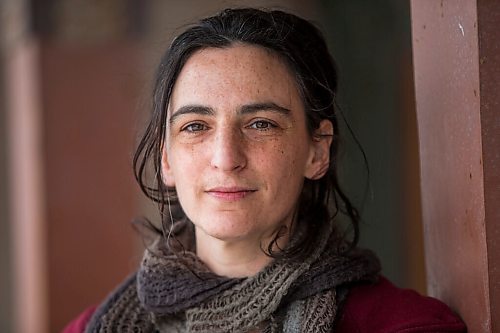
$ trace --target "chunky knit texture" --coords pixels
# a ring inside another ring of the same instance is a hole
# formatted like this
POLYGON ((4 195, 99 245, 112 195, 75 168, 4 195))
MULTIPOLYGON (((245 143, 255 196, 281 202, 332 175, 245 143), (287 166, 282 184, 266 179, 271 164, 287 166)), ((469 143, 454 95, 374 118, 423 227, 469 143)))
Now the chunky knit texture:
POLYGON ((301 262, 278 258, 254 276, 241 279, 233 279, 214 275, 189 248, 193 245, 189 243, 185 251, 172 253, 163 241, 158 241, 145 255, 138 273, 118 289, 95 313, 87 332, 186 332, 332 332, 341 299, 350 283, 375 279, 380 269, 379 262, 370 251, 356 250, 344 255, 338 255, 329 244, 331 229, 320 233, 315 251, 301 262))
POLYGON ((110 295, 107 299, 96 311, 88 324, 85 332, 99 332, 103 333, 120 332, 154 332, 154 326, 150 319, 150 316, 141 305, 137 295, 136 278, 135 274, 130 277, 110 295))

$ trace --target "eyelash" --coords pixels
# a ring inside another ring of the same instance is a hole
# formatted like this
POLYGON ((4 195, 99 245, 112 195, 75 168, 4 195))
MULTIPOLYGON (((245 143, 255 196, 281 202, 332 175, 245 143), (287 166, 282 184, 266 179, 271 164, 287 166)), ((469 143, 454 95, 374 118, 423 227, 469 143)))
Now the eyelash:
POLYGON ((192 123, 188 124, 181 128, 181 132, 195 133, 198 132, 208 129, 208 126, 202 123, 194 122, 196 123, 192 123), (197 129, 193 129, 193 127, 197 127, 197 129))
MULTIPOLYGON (((261 131, 267 131, 278 127, 276 124, 270 121, 266 120, 256 120, 251 123, 251 124, 247 126, 247 128, 256 130, 261 131)), ((195 133, 207 130, 209 127, 205 124, 197 122, 193 122, 195 123, 190 123, 184 126, 180 129, 181 132, 194 133, 195 133)))
POLYGON ((258 130, 262 131, 266 131, 271 129, 274 128, 278 127, 277 125, 272 122, 264 120, 258 120, 253 122, 247 127, 249 128, 258 130), (265 127, 258 127, 257 123, 258 124, 264 124, 267 126, 265 127))

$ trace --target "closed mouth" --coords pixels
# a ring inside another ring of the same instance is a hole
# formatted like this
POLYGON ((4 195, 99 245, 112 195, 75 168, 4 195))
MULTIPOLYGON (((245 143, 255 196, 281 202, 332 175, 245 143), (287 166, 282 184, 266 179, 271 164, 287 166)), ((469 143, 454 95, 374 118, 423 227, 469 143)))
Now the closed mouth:
POLYGON ((229 201, 233 201, 241 199, 257 191, 258 190, 250 188, 244 187, 214 187, 216 188, 211 188, 205 192, 210 195, 216 198, 225 200, 229 201))

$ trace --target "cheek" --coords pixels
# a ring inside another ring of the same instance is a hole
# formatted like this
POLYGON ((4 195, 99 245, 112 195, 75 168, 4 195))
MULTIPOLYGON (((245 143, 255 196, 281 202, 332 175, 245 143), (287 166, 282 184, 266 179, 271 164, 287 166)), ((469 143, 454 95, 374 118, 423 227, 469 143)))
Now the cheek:
POLYGON ((189 151, 182 151, 176 150, 176 153, 171 155, 170 162, 170 167, 172 175, 175 181, 175 185, 178 191, 182 189, 183 184, 187 184, 193 181, 195 177, 193 175, 200 173, 197 172, 198 164, 196 163, 197 159, 193 158, 193 154, 189 151))
POLYGON ((277 144, 273 147, 260 155, 262 156, 258 161, 259 164, 268 175, 278 182, 284 187, 291 182, 296 184, 303 181, 306 153, 296 145, 282 144, 277 144))

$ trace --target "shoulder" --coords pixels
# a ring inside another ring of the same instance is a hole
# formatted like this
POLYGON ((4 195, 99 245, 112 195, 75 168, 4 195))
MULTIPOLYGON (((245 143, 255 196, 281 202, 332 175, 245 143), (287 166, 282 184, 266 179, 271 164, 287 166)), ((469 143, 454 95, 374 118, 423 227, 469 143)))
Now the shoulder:
POLYGON ((84 332, 87 325, 96 309, 96 307, 95 306, 87 309, 83 312, 66 326, 63 330, 62 333, 82 333, 84 332))
POLYGON ((337 327, 337 332, 354 332, 359 333, 368 332, 372 333, 421 332, 467 332, 464 323, 442 302, 434 298, 421 296, 417 292, 407 289, 401 289, 396 287, 384 277, 380 277, 379 281, 374 284, 364 284, 353 287, 350 291, 343 308, 337 327))
MULTIPOLYGON (((122 306, 121 311, 117 311, 121 315, 126 316, 130 313, 124 310, 123 304, 129 310, 139 302, 137 298, 136 277, 137 279, 136 272, 125 279, 118 287, 113 290, 99 306, 94 306, 89 308, 80 314, 63 329, 62 333, 84 333, 88 326, 92 328, 92 331, 99 330, 102 315, 108 311, 117 304, 122 306)), ((138 320, 143 317, 137 316, 138 320)), ((135 312, 136 316, 139 312, 135 312)))

